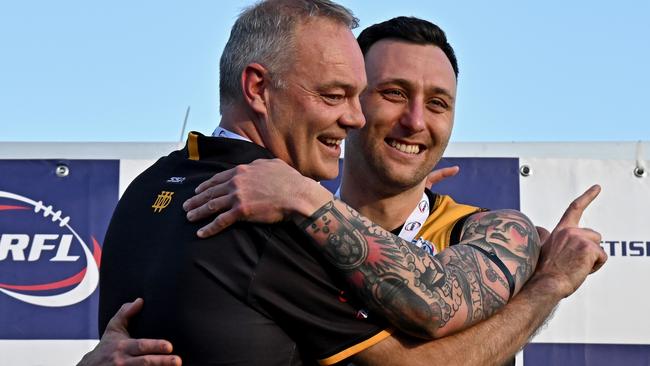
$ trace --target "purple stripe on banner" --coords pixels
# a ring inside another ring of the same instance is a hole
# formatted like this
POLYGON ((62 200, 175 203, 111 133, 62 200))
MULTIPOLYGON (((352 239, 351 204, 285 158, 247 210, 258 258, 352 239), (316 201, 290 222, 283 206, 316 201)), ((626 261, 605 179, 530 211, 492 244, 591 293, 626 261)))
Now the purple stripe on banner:
MULTIPOLYGON (((519 160, 515 158, 443 158, 435 168, 442 168, 457 165, 461 168, 458 175, 444 180, 431 189, 435 192, 449 195, 458 202, 490 209, 520 209, 519 196, 519 160)), ((340 186, 341 174, 336 179, 321 182, 322 185, 333 193, 340 186)), ((339 173, 343 170, 343 160, 339 159, 339 173)), ((366 182, 363 184, 372 184, 372 182, 366 182)))
POLYGON ((449 195, 458 202, 490 209, 514 209, 519 210, 520 206, 519 171, 519 158, 443 158, 436 167, 436 169, 457 165, 461 168, 456 176, 444 180, 431 189, 435 192, 449 195))
POLYGON ((610 366, 614 365, 637 366, 646 366, 650 365, 650 345, 626 345, 604 344, 566 344, 544 343, 530 343, 524 350, 524 366, 551 366, 555 365, 588 366, 610 366))

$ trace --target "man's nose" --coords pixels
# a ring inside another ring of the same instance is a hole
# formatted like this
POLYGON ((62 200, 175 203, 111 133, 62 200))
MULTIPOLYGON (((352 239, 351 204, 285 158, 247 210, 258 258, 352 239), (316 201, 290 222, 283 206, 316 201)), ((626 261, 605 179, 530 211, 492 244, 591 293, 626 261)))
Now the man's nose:
POLYGON ((361 104, 358 98, 352 98, 348 104, 348 108, 339 120, 341 125, 347 128, 354 129, 359 129, 363 127, 366 122, 365 117, 362 112, 361 104))
POLYGON ((413 132, 417 132, 421 131, 425 129, 424 116, 424 107, 422 102, 416 101, 411 101, 408 106, 404 111, 400 119, 400 124, 404 127, 413 132))

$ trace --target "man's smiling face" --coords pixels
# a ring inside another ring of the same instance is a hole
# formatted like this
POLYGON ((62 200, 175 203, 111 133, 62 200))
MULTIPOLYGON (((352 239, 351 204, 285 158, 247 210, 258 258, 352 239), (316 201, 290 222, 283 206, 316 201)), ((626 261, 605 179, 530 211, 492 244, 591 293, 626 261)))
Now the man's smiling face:
POLYGON ((344 25, 325 19, 315 18, 297 26, 295 37, 295 48, 293 62, 283 79, 285 85, 280 88, 269 87, 269 111, 266 124, 270 138, 264 143, 275 155, 291 165, 304 175, 316 179, 334 179, 338 173, 338 163, 341 149, 340 144, 346 137, 350 129, 359 129, 365 122, 358 97, 367 85, 362 53, 351 31, 344 25))
POLYGON ((420 183, 438 162, 448 143, 453 125, 456 90, 456 77, 450 61, 439 47, 432 45, 423 45, 392 39, 384 39, 373 44, 365 54, 365 63, 368 80, 368 88, 361 98, 362 106, 367 123, 361 130, 351 132, 347 142, 348 154, 345 159, 353 159, 352 166, 362 169, 365 176, 390 189, 401 190, 411 188, 420 183))

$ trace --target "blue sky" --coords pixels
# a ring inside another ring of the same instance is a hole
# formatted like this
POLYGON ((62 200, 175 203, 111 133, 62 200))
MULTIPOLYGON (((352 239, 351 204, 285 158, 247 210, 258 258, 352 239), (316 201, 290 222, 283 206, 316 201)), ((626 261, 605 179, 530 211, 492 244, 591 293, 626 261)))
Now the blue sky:
MULTIPOLYGON (((236 15, 249 1, 72 1, 25 1, 0 2, 0 141, 178 141, 186 107, 191 106, 187 129, 210 133, 218 123, 218 60, 236 15)), ((445 30, 459 57, 460 72, 456 122, 451 141, 621 141, 650 140, 650 1, 505 1, 348 1, 340 2, 352 9, 361 21, 361 28, 397 15, 413 15, 433 21, 445 30)))

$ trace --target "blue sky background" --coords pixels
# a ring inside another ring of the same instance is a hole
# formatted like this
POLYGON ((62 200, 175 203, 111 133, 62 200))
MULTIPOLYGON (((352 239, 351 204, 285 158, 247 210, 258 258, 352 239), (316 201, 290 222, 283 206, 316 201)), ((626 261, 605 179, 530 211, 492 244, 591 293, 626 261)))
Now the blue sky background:
MULTIPOLYGON (((178 141, 187 105, 191 106, 187 129, 210 133, 218 123, 218 60, 238 11, 252 1, 152 1, 36 1, 0 1, 0 141, 178 141)), ((561 1, 557 0, 537 1, 349 1, 340 1, 353 10, 361 21, 361 28, 397 15, 413 15, 433 21, 445 30, 459 57, 460 73, 456 121, 452 141, 597 141, 650 140, 650 1, 561 1)))

